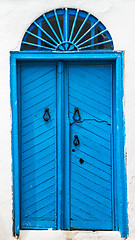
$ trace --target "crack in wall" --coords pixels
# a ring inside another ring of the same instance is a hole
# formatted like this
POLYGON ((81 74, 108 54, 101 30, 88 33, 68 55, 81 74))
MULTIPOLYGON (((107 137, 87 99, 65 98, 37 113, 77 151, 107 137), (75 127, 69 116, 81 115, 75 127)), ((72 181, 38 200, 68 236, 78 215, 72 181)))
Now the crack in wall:
POLYGON ((71 127, 74 123, 82 123, 86 121, 95 121, 99 123, 105 123, 110 126, 111 126, 110 122, 109 124, 108 121, 104 120, 98 120, 94 118, 90 118, 92 119, 84 119, 80 121, 75 121, 71 123, 70 124, 71 127))

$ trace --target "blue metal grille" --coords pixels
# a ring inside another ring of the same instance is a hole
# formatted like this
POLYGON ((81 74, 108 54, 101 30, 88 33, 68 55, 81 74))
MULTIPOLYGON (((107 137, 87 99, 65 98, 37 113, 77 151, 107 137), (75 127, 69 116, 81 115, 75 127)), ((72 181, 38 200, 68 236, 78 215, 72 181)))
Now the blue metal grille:
POLYGON ((110 34, 104 25, 95 17, 89 13, 75 9, 70 9, 64 8, 66 9, 60 9, 54 10, 44 14, 32 23, 26 32, 23 38, 21 46, 21 50, 37 50, 58 51, 80 51, 85 50, 108 49, 113 49, 113 41, 110 34))

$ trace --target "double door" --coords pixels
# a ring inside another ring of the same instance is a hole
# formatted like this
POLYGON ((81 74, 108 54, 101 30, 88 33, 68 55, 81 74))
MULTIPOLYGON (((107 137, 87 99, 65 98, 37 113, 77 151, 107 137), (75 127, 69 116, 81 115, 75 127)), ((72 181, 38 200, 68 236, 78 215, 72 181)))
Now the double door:
POLYGON ((90 62, 69 62, 59 61, 57 62, 41 62, 21 63, 18 67, 18 72, 19 114, 20 167, 20 173, 21 225, 21 229, 46 229, 50 228, 57 229, 82 229, 113 230, 114 220, 113 177, 113 143, 112 90, 112 64, 108 63, 90 62))

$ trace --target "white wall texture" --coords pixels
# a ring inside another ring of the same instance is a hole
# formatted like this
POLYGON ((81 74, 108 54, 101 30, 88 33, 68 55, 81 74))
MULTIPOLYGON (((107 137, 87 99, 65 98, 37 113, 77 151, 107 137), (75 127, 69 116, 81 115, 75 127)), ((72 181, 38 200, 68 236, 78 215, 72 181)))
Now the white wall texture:
MULTIPOLYGON (((135 0, 56 0, 28 0, 0 0, 0 240, 9 240, 14 239, 12 236, 12 195, 11 148, 11 121, 10 98, 10 51, 19 50, 22 38, 28 26, 38 17, 45 12, 55 8, 66 7, 73 7, 88 11, 97 17, 107 27, 111 34, 114 42, 115 50, 125 50, 125 109, 126 131, 127 170, 128 200, 129 232, 128 240, 135 240, 135 75, 135 5, 135 0)), ((117 240, 121 239, 119 232, 79 232, 55 231, 49 230, 47 231, 21 231, 20 239, 25 240, 49 240, 112 240, 110 239, 117 240)))

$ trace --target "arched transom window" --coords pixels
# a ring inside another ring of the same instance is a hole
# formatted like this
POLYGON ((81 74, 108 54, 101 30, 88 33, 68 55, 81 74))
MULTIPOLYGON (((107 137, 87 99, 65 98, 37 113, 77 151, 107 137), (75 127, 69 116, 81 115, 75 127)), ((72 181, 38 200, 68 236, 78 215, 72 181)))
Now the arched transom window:
POLYGON ((23 38, 21 46, 21 51, 26 50, 30 50, 59 51, 78 51, 104 49, 108 49, 113 50, 113 42, 110 34, 104 25, 95 17, 89 13, 76 9, 67 8, 63 9, 59 9, 53 10, 42 15, 32 23, 26 32, 23 38))

